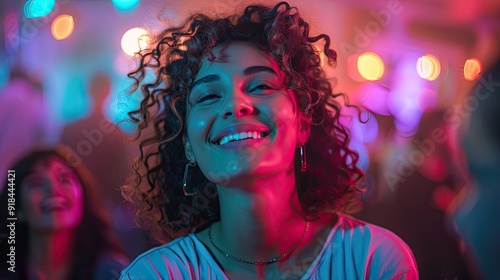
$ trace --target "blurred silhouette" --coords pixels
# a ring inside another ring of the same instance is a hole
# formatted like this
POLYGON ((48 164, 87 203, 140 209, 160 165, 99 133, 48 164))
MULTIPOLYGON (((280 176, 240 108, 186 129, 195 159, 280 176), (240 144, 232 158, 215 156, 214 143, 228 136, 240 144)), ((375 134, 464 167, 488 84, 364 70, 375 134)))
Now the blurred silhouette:
POLYGON ((103 199, 106 208, 113 218, 114 226, 120 233, 122 244, 126 245, 126 250, 132 257, 147 249, 142 243, 138 241, 147 239, 138 229, 134 229, 132 216, 123 203, 119 188, 132 173, 130 164, 133 160, 133 155, 131 151, 135 149, 134 145, 126 141, 124 137, 117 127, 103 113, 106 102, 111 90, 111 79, 106 73, 97 73, 92 79, 90 85, 90 94, 94 101, 94 108, 90 115, 66 126, 62 134, 61 143, 67 146, 69 156, 68 160, 74 166, 84 163, 95 178, 99 186, 99 194, 103 199))
POLYGON ((497 60, 494 65, 479 78, 477 83, 467 100, 476 105, 471 107, 470 116, 462 138, 462 144, 468 168, 472 177, 472 184, 463 201, 455 211, 454 216, 457 227, 467 243, 467 255, 472 255, 471 264, 484 279, 498 279, 499 275, 498 268, 500 261, 500 226, 498 219, 500 212, 498 201, 500 197, 500 72, 500 60, 497 60))
POLYGON ((460 243, 454 231, 446 225, 447 218, 446 210, 455 196, 463 187, 465 179, 458 170, 457 164, 453 161, 451 145, 452 136, 449 126, 444 120, 442 109, 425 113, 422 118, 417 133, 411 138, 407 138, 390 135, 395 131, 388 126, 393 121, 386 117, 379 117, 383 130, 388 132, 373 150, 377 153, 371 167, 367 172, 368 176, 373 175, 377 180, 370 197, 366 198, 362 212, 356 215, 368 221, 378 224, 395 232, 411 247, 415 255, 421 279, 470 279, 471 274, 466 267, 466 263, 460 252, 460 243))
POLYGON ((15 255, 1 264, 0 279, 100 279, 104 280, 117 279, 122 268, 128 264, 128 260, 111 229, 110 221, 96 196, 94 180, 82 164, 72 168, 67 159, 66 149, 59 149, 35 150, 25 156, 11 168, 15 173, 2 183, 4 190, 0 197, 2 231, 9 230, 7 235, 15 237, 6 242, 0 242, 1 256, 15 255), (15 200, 15 209, 8 209, 7 205, 15 200), (10 218, 17 218, 17 220, 7 220, 10 218))
POLYGON ((59 134, 57 126, 50 114, 45 100, 41 82, 35 78, 20 70, 13 70, 10 74, 10 79, 4 88, 0 89, 0 179, 2 183, 7 173, 7 168, 13 164, 19 157, 35 146, 40 145, 48 146, 53 145, 55 146, 59 138, 59 134))

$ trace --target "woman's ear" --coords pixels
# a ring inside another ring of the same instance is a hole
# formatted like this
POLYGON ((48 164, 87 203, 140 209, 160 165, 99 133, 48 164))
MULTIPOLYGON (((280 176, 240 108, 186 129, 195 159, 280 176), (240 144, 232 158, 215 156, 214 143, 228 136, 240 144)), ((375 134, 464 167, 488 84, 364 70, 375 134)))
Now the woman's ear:
POLYGON ((187 135, 184 134, 182 137, 184 147, 185 151, 185 155, 188 160, 189 158, 191 162, 196 162, 196 160, 192 149, 191 144, 187 136, 187 135))
POLYGON ((310 136, 311 131, 310 120, 301 110, 299 110, 297 123, 298 127, 297 132, 297 144, 301 145, 305 144, 308 140, 310 136))

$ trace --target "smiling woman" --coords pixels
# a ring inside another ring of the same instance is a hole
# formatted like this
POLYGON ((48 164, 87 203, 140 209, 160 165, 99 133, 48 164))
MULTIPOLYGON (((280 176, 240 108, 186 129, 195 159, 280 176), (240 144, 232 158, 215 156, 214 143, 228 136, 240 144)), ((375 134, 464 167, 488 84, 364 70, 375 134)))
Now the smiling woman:
MULTIPOLYGON (((257 180, 261 177, 278 176, 280 172, 293 171, 293 161, 295 146, 305 144, 310 131, 309 124, 305 115, 298 110, 294 95, 282 82, 285 75, 267 51, 260 50, 248 43, 237 42, 216 47, 212 50, 216 58, 212 61, 204 59, 188 98, 186 124, 187 132, 184 137, 184 145, 186 149, 186 157, 197 163, 201 171, 209 181, 221 186, 244 189, 248 187, 249 192, 257 191, 256 186, 262 189, 273 188, 267 183, 249 184, 253 179, 257 180), (221 179, 217 174, 230 173, 226 178, 221 179), (216 59, 224 56, 224 60, 216 59), (211 77, 208 82, 204 79, 211 77)), ((282 175, 283 179, 294 179, 293 176, 282 175)))
POLYGON ((330 38, 326 35, 310 36, 308 25, 295 8, 284 1, 273 7, 248 6, 241 15, 215 19, 202 14, 191 15, 182 26, 167 28, 155 38, 148 49, 141 52, 141 64, 137 70, 128 75, 136 80, 135 87, 141 88, 144 98, 139 109, 129 114, 139 127, 141 156, 134 166, 137 175, 134 183, 123 187, 124 197, 136 206, 138 222, 160 241, 167 244, 142 254, 122 273, 122 279, 253 279, 257 278, 356 279, 418 278, 412 252, 399 238, 389 231, 350 217, 344 213, 355 205, 356 184, 364 175, 357 165, 358 155, 348 148, 349 131, 338 122, 342 105, 347 102, 342 94, 335 94, 322 69, 321 54, 331 66, 336 63, 336 52, 330 48, 330 38), (157 76, 151 84, 144 80, 146 73, 151 71, 157 76))

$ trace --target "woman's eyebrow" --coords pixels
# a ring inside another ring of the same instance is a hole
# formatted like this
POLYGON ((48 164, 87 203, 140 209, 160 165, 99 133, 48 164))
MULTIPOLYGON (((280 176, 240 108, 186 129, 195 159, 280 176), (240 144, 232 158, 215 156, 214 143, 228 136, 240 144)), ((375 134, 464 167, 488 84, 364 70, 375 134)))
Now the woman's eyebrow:
POLYGON ((194 82, 193 83, 190 87, 190 89, 192 89, 197 86, 204 83, 208 83, 218 81, 220 81, 220 76, 215 74, 211 74, 203 77, 199 79, 194 82))
POLYGON ((275 75, 278 75, 275 70, 270 67, 266 66, 252 66, 245 69, 244 68, 243 74, 246 76, 254 74, 261 72, 268 72, 275 75))
MULTIPOLYGON (((247 76, 262 72, 267 72, 278 76, 278 75, 275 70, 270 67, 266 66, 250 66, 252 67, 245 68, 243 72, 244 75, 247 76)), ((203 77, 195 81, 190 87, 190 89, 192 89, 197 86, 204 83, 209 83, 221 80, 220 76, 216 74, 212 74, 203 77)))

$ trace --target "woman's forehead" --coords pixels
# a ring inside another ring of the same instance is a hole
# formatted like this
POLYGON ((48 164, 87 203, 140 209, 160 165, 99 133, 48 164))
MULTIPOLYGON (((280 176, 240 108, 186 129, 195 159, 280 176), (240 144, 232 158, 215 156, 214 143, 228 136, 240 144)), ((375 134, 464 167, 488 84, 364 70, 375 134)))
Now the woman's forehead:
POLYGON ((215 46, 212 51, 216 58, 211 62, 206 56, 202 61, 201 67, 197 76, 202 75, 211 70, 226 71, 243 71, 243 70, 253 66, 267 66, 273 69, 276 73, 281 74, 282 72, 276 60, 272 58, 272 57, 268 51, 260 49, 254 44, 246 42, 232 42, 232 43, 215 46))
POLYGON ((56 156, 52 156, 48 158, 43 160, 40 160, 33 165, 32 172, 41 172, 47 170, 49 170, 56 173, 61 173, 72 172, 73 174, 73 170, 65 163, 65 161, 56 156))

